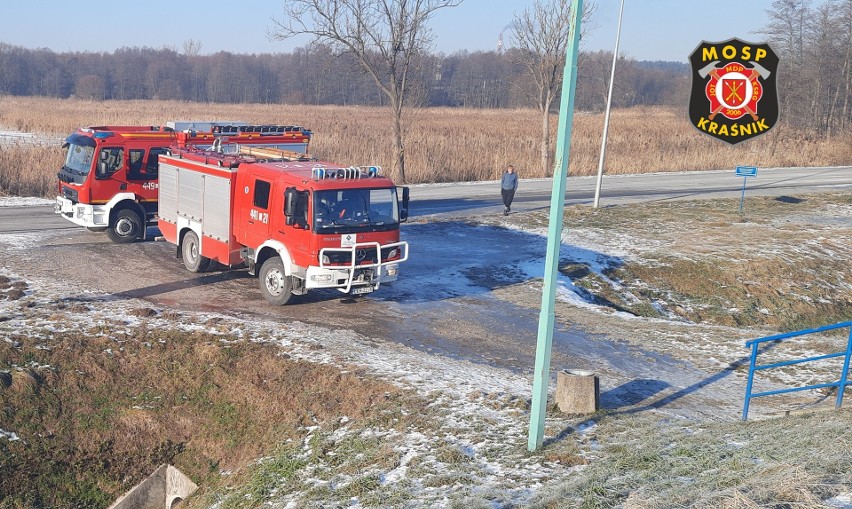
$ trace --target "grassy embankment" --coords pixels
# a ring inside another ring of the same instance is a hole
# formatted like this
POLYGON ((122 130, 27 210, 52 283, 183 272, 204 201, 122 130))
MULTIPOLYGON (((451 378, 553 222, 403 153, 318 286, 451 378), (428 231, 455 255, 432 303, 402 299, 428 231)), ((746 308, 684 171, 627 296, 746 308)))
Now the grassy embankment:
MULTIPOLYGON (((393 176, 391 130, 387 111, 381 108, 289 105, 235 105, 190 103, 167 101, 114 101, 100 102, 2 96, 0 100, 0 127, 63 137, 82 125, 161 125, 170 120, 241 120, 253 123, 301 124, 316 133, 311 148, 315 156, 343 164, 380 164, 393 176)), ((688 123, 686 112, 660 108, 637 108, 612 112, 606 167, 607 174, 622 174, 731 168, 745 164, 763 167, 844 165, 852 163, 852 145, 847 134, 829 138, 805 134, 783 124, 758 139, 731 147, 700 133, 688 123)), ((484 110, 435 108, 410 111, 408 122, 406 183, 494 180, 508 163, 514 163, 522 178, 544 177, 539 162, 540 117, 536 110, 484 110)), ((59 148, 12 147, 0 147, 0 194, 52 196, 54 175, 64 159, 59 148)), ((572 175, 596 174, 600 149, 603 114, 576 113, 569 170, 572 175)))
MULTIPOLYGON (((852 319, 852 274, 848 262, 852 257, 852 230, 848 219, 852 211, 852 196, 848 193, 827 193, 814 195, 747 198, 742 216, 738 208, 738 200, 703 200, 684 202, 649 203, 595 209, 585 206, 567 207, 565 219, 565 242, 570 245, 574 238, 593 237, 603 243, 598 249, 630 252, 630 256, 597 275, 587 263, 564 259, 561 270, 577 285, 587 289, 599 304, 640 316, 652 318, 666 318, 733 327, 767 327, 787 331, 819 326, 852 319)), ((520 228, 546 228, 548 218, 545 211, 509 217, 509 222, 520 228)))
MULTIPOLYGON (((273 345, 240 340, 227 333, 229 325, 207 319, 196 333, 148 327, 145 318, 157 315, 152 309, 140 308, 134 312, 143 320, 140 326, 127 329, 118 316, 112 323, 74 324, 75 318, 89 314, 90 304, 58 302, 43 311, 27 310, 27 283, 0 278, 0 298, 20 301, 22 313, 30 313, 34 321, 53 325, 4 336, 0 343, 0 429, 14 431, 19 441, 0 436, 0 508, 102 508, 164 463, 174 464, 203 487, 202 494, 225 484, 243 485, 239 492, 249 496, 239 504, 256 505, 273 486, 287 486, 284 472, 264 482, 266 466, 249 467, 262 456, 297 452, 310 427, 317 426, 330 433, 344 416, 362 426, 405 426, 430 414, 427 408, 408 393, 392 385, 353 372, 342 373, 338 367, 293 360, 273 345)), ((361 447, 376 447, 363 462, 370 462, 391 454, 375 442, 361 447)), ((306 460, 293 458, 289 474, 295 477, 306 460)), ((341 466, 353 461, 341 458, 341 466)), ((285 468, 277 460, 274 469, 285 468)))

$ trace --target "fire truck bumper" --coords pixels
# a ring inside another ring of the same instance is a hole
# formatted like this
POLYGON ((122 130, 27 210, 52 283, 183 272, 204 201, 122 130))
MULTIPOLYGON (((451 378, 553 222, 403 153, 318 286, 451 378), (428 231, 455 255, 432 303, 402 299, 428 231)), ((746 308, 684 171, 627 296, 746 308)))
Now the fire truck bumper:
POLYGON ((64 197, 58 196, 54 205, 54 212, 75 224, 82 226, 91 228, 108 226, 108 219, 107 212, 104 206, 76 203, 64 197))
POLYGON ((354 275, 351 268, 333 268, 312 266, 307 269, 305 284, 308 289, 321 288, 336 288, 344 291, 348 287, 352 293, 368 293, 378 288, 382 284, 398 280, 399 268, 398 263, 388 263, 377 266, 361 267, 354 269, 354 275))

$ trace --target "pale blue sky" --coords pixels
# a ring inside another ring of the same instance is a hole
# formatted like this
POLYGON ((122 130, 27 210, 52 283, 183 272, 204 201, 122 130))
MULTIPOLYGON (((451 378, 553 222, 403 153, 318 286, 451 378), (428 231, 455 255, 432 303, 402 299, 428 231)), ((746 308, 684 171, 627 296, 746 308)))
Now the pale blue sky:
MULTIPOLYGON (((307 41, 269 41, 266 34, 272 17, 280 16, 282 2, 278 0, 197 1, 149 0, 134 2, 69 2, 65 0, 4 1, 0 23, 0 42, 31 48, 45 47, 57 51, 112 51, 123 46, 173 47, 179 50, 185 40, 192 39, 202 42, 202 53, 207 54, 223 50, 238 53, 264 53, 285 52, 307 41)), ((666 60, 686 62, 689 55, 701 41, 719 41, 734 37, 753 42, 765 42, 763 36, 753 33, 768 24, 766 12, 773 0, 626 0, 619 53, 640 60, 666 60)), ((449 53, 459 50, 477 51, 495 49, 500 32, 512 22, 513 14, 531 3, 523 0, 464 0, 459 7, 440 10, 430 24, 436 37, 434 51, 449 53)), ((582 47, 588 50, 609 49, 614 47, 620 0, 597 0, 598 12, 589 24, 592 30, 582 47)))

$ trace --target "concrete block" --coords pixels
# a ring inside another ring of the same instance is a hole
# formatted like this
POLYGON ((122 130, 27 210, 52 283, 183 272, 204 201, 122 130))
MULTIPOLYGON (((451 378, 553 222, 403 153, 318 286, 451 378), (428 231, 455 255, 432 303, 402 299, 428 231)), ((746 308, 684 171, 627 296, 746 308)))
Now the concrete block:
POLYGON ((170 465, 161 465, 155 472, 114 502, 108 509, 173 509, 178 506, 179 502, 189 496, 197 490, 197 485, 176 468, 170 465))
POLYGON ((599 386, 599 379, 593 372, 589 371, 572 369, 559 371, 557 375, 556 402, 560 411, 569 414, 590 414, 598 410, 600 405, 599 386))

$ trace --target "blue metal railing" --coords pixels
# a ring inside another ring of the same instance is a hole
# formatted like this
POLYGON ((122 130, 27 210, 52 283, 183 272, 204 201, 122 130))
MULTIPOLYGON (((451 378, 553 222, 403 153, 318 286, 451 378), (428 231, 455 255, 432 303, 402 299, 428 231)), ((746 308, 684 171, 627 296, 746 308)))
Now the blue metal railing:
POLYGON ((745 346, 752 349, 749 373, 742 416, 742 420, 747 420, 749 405, 752 398, 806 390, 833 387, 837 388, 836 410, 841 407, 845 388, 849 384, 848 379, 850 360, 852 356, 852 321, 822 327, 771 336, 756 339, 746 342, 745 346), (795 337, 847 327, 851 328, 845 352, 841 352, 794 360, 763 365, 756 365, 760 343, 772 341, 779 341, 795 337), (754 393, 752 391, 755 371, 763 370, 799 364, 807 362, 841 357, 845 357, 839 381, 835 382, 754 393))

